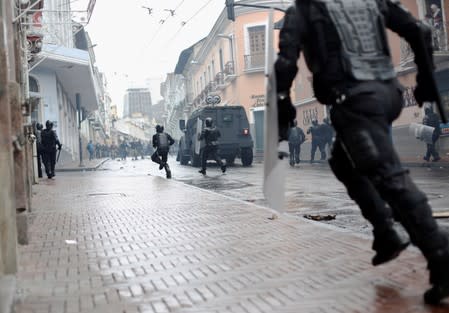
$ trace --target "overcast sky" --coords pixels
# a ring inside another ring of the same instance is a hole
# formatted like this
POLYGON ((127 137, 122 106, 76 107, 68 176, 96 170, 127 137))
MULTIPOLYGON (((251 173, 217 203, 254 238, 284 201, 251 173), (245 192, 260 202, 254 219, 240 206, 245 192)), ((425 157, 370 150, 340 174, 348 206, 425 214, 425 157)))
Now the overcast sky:
MULTIPOLYGON (((149 85, 154 103, 161 99, 159 92, 160 83, 165 80, 166 74, 174 71, 180 52, 206 36, 210 31, 221 12, 225 7, 225 0, 97 0, 91 19, 86 28, 95 46, 96 63, 100 71, 105 73, 109 84, 109 90, 114 104, 118 104, 119 114, 122 114, 122 105, 124 92, 129 87, 145 87, 149 85), (152 9, 151 15, 143 5, 152 9), (173 16, 169 10, 175 10, 173 16)), ((87 7, 88 0, 73 0, 72 9, 87 7)))

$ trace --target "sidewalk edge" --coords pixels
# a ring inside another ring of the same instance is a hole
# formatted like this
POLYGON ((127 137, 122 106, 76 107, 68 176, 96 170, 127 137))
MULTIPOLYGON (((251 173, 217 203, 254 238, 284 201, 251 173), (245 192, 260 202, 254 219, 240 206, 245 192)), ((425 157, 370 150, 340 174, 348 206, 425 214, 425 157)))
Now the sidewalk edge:
POLYGON ((94 171, 96 170, 107 161, 111 159, 110 158, 106 158, 96 165, 92 167, 84 167, 66 168, 59 168, 61 169, 56 168, 56 172, 71 172, 94 171))

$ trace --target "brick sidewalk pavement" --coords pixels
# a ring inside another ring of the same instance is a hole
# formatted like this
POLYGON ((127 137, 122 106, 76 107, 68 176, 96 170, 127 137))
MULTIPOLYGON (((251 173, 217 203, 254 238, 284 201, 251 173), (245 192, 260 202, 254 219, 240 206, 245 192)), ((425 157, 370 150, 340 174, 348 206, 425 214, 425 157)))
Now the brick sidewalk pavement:
POLYGON ((449 304, 434 308, 423 306, 422 293, 428 286, 424 259, 412 248, 401 255, 398 261, 376 268, 369 265, 372 255, 370 239, 337 229, 288 216, 272 221, 266 219, 272 214, 259 207, 158 177, 115 177, 95 174, 58 176, 56 180, 45 180, 35 188, 34 205, 30 230, 30 244, 20 248, 17 313, 64 312, 187 312, 208 313, 219 312, 248 313, 271 312, 275 313, 376 312, 449 312, 449 304))

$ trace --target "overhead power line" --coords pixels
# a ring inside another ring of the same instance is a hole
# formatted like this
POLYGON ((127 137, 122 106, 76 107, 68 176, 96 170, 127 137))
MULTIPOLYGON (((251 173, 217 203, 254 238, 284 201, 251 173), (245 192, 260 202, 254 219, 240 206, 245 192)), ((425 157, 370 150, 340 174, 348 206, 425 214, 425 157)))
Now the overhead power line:
MULTIPOLYGON (((168 47, 173 41, 177 36, 186 24, 194 18, 204 9, 214 0, 210 0, 206 3, 190 17, 190 18, 185 21, 183 21, 181 22, 181 26, 173 36, 167 42, 164 46, 164 48, 168 47)), ((163 48, 162 50, 164 50, 163 48)))

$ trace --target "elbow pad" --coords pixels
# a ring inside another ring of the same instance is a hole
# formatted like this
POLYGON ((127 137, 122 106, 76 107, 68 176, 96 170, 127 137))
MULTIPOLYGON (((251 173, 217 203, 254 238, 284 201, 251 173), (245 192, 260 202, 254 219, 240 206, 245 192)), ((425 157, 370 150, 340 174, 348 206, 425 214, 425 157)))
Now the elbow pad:
POLYGON ((282 91, 287 92, 289 91, 293 81, 295 79, 298 69, 295 59, 295 61, 286 58, 281 55, 279 55, 275 63, 276 82, 277 92, 281 92, 282 91))

